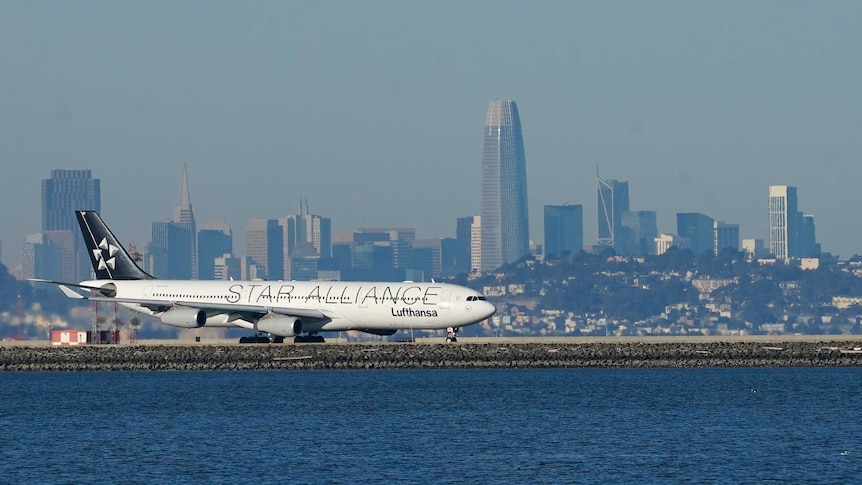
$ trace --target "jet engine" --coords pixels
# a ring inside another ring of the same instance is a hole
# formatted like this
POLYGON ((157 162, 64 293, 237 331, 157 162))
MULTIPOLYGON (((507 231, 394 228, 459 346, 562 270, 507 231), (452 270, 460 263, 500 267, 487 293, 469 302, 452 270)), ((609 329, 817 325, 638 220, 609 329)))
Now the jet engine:
POLYGON ((278 315, 262 317, 255 325, 257 331, 265 332, 274 335, 285 337, 292 337, 302 333, 302 321, 297 317, 278 315))
POLYGON ((184 328, 196 328, 204 326, 207 319, 206 313, 202 310, 191 308, 173 308, 164 312, 160 317, 161 322, 168 325, 184 328))

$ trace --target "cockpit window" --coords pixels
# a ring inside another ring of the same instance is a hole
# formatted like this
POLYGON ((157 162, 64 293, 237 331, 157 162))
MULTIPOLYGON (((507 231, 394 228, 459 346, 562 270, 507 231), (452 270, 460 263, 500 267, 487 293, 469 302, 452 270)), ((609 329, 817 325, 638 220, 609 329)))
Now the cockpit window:
POLYGON ((482 296, 468 296, 466 300, 469 301, 486 301, 486 297, 482 296))

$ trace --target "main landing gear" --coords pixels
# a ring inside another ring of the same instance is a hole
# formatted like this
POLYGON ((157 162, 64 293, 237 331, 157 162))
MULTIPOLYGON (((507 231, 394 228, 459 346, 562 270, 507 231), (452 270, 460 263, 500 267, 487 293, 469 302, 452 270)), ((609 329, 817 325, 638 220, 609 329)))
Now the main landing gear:
MULTIPOLYGON (((274 343, 279 344, 284 343, 285 337, 281 336, 273 335, 256 334, 251 336, 244 336, 240 337, 239 344, 256 343, 274 343)), ((325 343, 325 339, 318 334, 314 333, 315 334, 299 335, 294 337, 294 343, 325 343)))
POLYGON ((294 343, 325 343, 324 337, 318 334, 314 333, 315 334, 301 335, 297 335, 294 339, 294 343))
POLYGON ((447 330, 447 335, 446 342, 449 343, 453 342, 457 342, 457 335, 459 328, 455 327, 448 327, 447 330))
POLYGON ((239 342, 240 344, 251 343, 284 343, 284 337, 273 335, 256 334, 252 336, 244 336, 240 337, 239 342))

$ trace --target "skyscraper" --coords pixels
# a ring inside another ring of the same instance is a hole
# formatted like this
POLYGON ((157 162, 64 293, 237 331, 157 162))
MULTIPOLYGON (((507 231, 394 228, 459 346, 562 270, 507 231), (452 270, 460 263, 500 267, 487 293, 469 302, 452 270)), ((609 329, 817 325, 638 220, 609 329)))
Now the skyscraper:
POLYGON ((628 182, 609 179, 602 179, 597 172, 597 199, 598 221, 598 244, 602 246, 612 246, 619 254, 620 250, 618 238, 622 222, 622 214, 629 211, 629 191, 628 182))
POLYGON ((530 253, 529 244, 526 167, 524 146, 517 106, 515 101, 496 99, 491 102, 487 113, 484 139, 482 169, 481 211, 481 267, 483 271, 495 269, 506 263, 514 261, 530 253))
POLYGON ((715 244, 714 239, 714 219, 706 215, 698 213, 677 213, 677 231, 678 235, 689 240, 689 247, 694 254, 698 256, 702 255, 707 252, 713 252, 715 244))
POLYGON ((190 202, 187 171, 184 164, 181 191, 181 200, 179 205, 174 207, 172 219, 152 223, 152 235, 151 240, 147 247, 147 254, 145 265, 153 275, 161 278, 180 279, 197 279, 198 275, 197 252, 197 239, 194 209, 190 202))
MULTIPOLYGON (((246 253, 248 257, 260 270, 257 274, 258 278, 273 280, 284 280, 284 245, 283 226, 276 219, 253 219, 246 225, 246 253)), ((251 279, 248 275, 244 275, 245 278, 251 279)))
POLYGON ((544 210, 544 253, 546 257, 551 256, 561 257, 565 251, 574 255, 583 249, 583 205, 545 205, 544 210))
POLYGON ((627 211, 622 214, 621 219, 621 225, 616 236, 615 243, 615 249, 618 254, 637 255, 654 255, 656 251, 655 239, 658 237, 657 224, 657 216, 655 211, 627 211))
POLYGON ((453 274, 462 273, 466 274, 470 272, 472 268, 471 263, 471 255, 472 229, 476 216, 467 216, 457 218, 456 230, 454 262, 453 274))
POLYGON ((183 172, 180 204, 174 208, 174 213, 172 221, 181 228, 189 232, 187 252, 191 263, 191 279, 197 279, 198 266, 197 263, 197 233, 194 209, 190 201, 187 171, 185 163, 183 166, 183 172))
POLYGON ((198 267, 197 278, 203 280, 209 280, 218 279, 216 273, 216 259, 220 257, 224 261, 226 255, 229 257, 233 252, 233 246, 232 231, 230 225, 225 221, 212 221, 204 224, 198 233, 198 255, 198 267))
POLYGON ((800 249, 800 257, 817 257, 821 256, 821 251, 820 244, 816 242, 816 236, 814 216, 810 215, 803 215, 800 213, 801 217, 800 224, 800 241, 799 245, 800 249))
POLYGON ((190 279, 193 272, 192 261, 189 257, 192 244, 191 232, 184 226, 173 221, 152 222, 152 229, 151 240, 147 247, 145 269, 155 277, 167 279, 190 279))
POLYGON ((91 210, 100 211, 100 180, 91 178, 91 170, 51 170, 51 179, 42 179, 42 231, 55 231, 64 230, 79 232, 77 220, 73 211, 80 210, 91 210))
POLYGON ((731 249, 735 251, 740 251, 740 233, 738 224, 728 224, 721 221, 714 221, 714 254, 718 255, 723 249, 731 249))
POLYGON ((279 221, 283 228, 285 259, 285 278, 292 279, 317 279, 318 262, 332 258, 332 242, 331 219, 311 214, 309 211, 307 199, 300 199, 299 214, 289 216, 279 221), (303 278, 294 273, 293 269, 295 265, 302 266, 303 278), (313 277, 307 278, 311 273, 315 273, 313 277))
POLYGON ((798 256, 797 252, 799 236, 799 219, 797 193, 797 188, 792 186, 775 185, 769 187, 769 252, 777 258, 784 260, 798 256))
POLYGON ((679 249, 685 249, 689 247, 689 242, 688 238, 673 234, 663 233, 654 239, 655 245, 655 255, 661 255, 668 251, 671 247, 675 247, 679 249))
POLYGON ((88 255, 78 234, 79 228, 74 212, 78 210, 91 210, 100 211, 100 180, 91 178, 91 170, 50 170, 51 178, 42 180, 42 231, 46 241, 50 241, 60 253, 65 281, 79 281, 89 277, 91 269, 88 255))

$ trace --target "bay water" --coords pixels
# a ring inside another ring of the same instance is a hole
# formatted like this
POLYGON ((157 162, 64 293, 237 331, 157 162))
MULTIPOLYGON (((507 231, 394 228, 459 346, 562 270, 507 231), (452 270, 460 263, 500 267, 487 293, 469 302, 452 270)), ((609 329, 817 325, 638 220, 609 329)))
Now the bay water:
POLYGON ((862 368, 723 368, 719 369, 565 369, 321 371, 0 373, 0 483, 115 484, 235 483, 345 483, 562 483, 862 483, 862 368))

